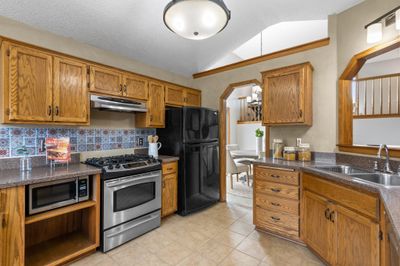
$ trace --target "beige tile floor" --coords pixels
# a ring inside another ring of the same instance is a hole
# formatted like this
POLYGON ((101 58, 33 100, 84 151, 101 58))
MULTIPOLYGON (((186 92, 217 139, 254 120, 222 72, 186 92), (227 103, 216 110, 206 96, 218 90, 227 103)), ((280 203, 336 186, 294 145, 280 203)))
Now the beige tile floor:
POLYGON ((81 265, 85 266, 100 265, 108 266, 121 265, 198 265, 229 265, 246 266, 259 265, 263 266, 288 265, 323 265, 313 254, 304 247, 292 243, 257 231, 252 224, 251 209, 234 205, 220 203, 204 211, 185 217, 175 215, 163 220, 161 227, 127 243, 105 254, 98 252, 72 264, 76 266, 81 265))

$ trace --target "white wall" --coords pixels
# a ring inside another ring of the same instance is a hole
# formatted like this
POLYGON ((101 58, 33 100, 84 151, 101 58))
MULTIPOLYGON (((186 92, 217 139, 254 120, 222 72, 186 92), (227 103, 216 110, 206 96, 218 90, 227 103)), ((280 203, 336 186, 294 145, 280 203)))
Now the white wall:
POLYGON ((379 76, 383 75, 396 74, 400 73, 400 58, 395 58, 397 59, 392 59, 384 61, 375 62, 367 63, 363 66, 358 75, 359 78, 372 77, 379 76))
MULTIPOLYGON (((236 129, 237 143, 239 145, 240 149, 247 150, 256 150, 256 141, 255 132, 258 128, 259 129, 263 130, 265 134, 265 127, 260 124, 262 123, 259 123, 255 124, 242 124, 236 125, 236 129)), ((262 148, 263 146, 263 151, 265 151, 265 135, 264 133, 263 143, 262 148)))
POLYGON ((400 118, 382 118, 378 119, 353 119, 353 140, 354 144, 366 145, 375 144, 383 144, 400 146, 400 118))

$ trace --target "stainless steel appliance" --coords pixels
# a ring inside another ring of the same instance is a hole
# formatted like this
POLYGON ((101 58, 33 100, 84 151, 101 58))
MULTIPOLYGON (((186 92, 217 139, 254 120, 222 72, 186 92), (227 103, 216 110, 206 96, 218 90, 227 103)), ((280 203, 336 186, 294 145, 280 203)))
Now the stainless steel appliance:
POLYGON ((49 210, 69 205, 88 200, 89 198, 89 179, 88 175, 83 177, 73 178, 70 179, 54 181, 37 184, 28 185, 27 190, 28 197, 27 198, 27 213, 30 215, 49 210))
POLYGON ((111 97, 92 95, 91 96, 91 106, 96 109, 112 111, 121 112, 145 112, 147 111, 146 104, 141 102, 111 97))
POLYGON ((85 163, 102 168, 102 219, 101 228, 102 230, 101 243, 102 252, 106 252, 161 225, 161 165, 159 161, 152 157, 145 155, 125 155, 116 157, 96 158, 87 159, 85 163))

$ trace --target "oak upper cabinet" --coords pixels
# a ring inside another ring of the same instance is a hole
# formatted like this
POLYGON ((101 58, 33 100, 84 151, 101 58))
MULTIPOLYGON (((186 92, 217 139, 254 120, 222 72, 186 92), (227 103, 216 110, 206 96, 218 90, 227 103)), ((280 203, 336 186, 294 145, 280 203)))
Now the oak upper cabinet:
POLYGON ((271 126, 284 125, 312 125, 312 77, 313 67, 309 62, 301 64, 267 71, 262 73, 263 77, 263 124, 271 126))
POLYGON ((172 162, 168 163, 163 163, 162 168, 163 177, 162 178, 162 207, 161 211, 162 213, 162 217, 172 214, 176 212, 178 207, 177 205, 178 185, 178 177, 177 168, 178 170, 177 162, 172 162))
POLYGON ((123 77, 123 95, 130 98, 134 99, 143 100, 147 100, 148 98, 148 83, 149 83, 147 79, 138 75, 130 74, 124 74, 123 77))
POLYGON ((147 106, 148 111, 145 113, 139 113, 135 114, 136 127, 143 127, 141 128, 151 127, 160 128, 165 127, 165 104, 164 95, 165 97, 164 88, 164 84, 160 82, 156 81, 149 81, 149 88, 147 106))
POLYGON ((3 81, 3 103, 4 109, 3 122, 15 122, 23 121, 28 122, 32 121, 47 122, 52 121, 52 95, 53 91, 52 74, 52 57, 50 54, 26 47, 5 42, 2 47, 3 81))
POLYGON ((87 65, 79 61, 60 57, 54 57, 54 90, 53 113, 54 121, 58 122, 75 123, 88 123, 89 105, 88 89, 87 76, 87 65))
POLYGON ((380 259, 379 206, 379 200, 377 196, 348 188, 319 178, 308 174, 303 174, 303 187, 302 206, 303 210, 301 235, 306 244, 316 252, 331 265, 365 266, 372 265, 379 265, 380 259))
POLYGON ((183 88, 178 86, 167 84, 165 87, 165 102, 167 105, 178 106, 183 106, 185 102, 185 92, 183 88))
POLYGON ((118 96, 123 96, 124 92, 122 81, 122 73, 116 70, 109 68, 99 66, 95 66, 91 65, 90 68, 90 91, 93 92, 118 96))
POLYGON ((185 106, 191 106, 200 107, 201 105, 201 92, 197 90, 191 89, 185 89, 185 106))

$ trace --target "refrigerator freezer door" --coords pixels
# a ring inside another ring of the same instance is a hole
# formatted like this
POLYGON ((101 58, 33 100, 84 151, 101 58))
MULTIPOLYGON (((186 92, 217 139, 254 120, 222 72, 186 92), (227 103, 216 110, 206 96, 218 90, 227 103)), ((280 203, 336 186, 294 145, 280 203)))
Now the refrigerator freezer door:
POLYGON ((202 111, 201 136, 203 141, 217 141, 219 138, 219 120, 218 111, 203 108, 202 111))
POLYGON ((201 130, 202 126, 201 124, 202 122, 202 109, 200 108, 183 108, 183 142, 186 143, 198 143, 202 142, 201 130))

